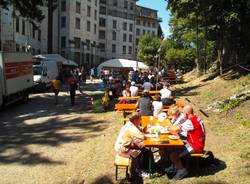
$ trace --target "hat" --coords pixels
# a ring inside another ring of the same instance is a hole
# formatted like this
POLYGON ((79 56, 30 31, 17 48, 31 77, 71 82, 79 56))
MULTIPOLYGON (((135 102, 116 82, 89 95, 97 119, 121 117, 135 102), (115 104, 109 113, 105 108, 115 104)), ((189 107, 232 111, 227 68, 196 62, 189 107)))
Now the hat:
POLYGON ((131 85, 134 86, 135 84, 134 80, 133 82, 132 80, 131 85))

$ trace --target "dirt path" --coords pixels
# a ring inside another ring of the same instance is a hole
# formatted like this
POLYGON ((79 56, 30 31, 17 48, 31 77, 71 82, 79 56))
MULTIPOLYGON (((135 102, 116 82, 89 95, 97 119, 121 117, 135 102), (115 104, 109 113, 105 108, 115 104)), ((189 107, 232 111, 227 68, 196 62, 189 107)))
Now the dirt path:
MULTIPOLYGON (((70 107, 69 94, 61 91, 59 101, 61 103, 55 106, 52 93, 37 94, 32 95, 30 101, 26 104, 17 104, 6 108, 0 112, 0 176, 0 184, 16 183, 23 184, 35 183, 40 184, 47 183, 51 184, 66 183, 81 183, 82 179, 91 183, 97 176, 111 175, 113 168, 106 168, 108 162, 112 167, 113 159, 113 141, 116 137, 115 124, 112 120, 114 116, 113 113, 99 114, 91 114, 91 102, 86 94, 77 93, 76 103, 74 107, 70 107), (98 153, 102 153, 101 157, 98 153)), ((92 91, 98 88, 99 84, 88 84, 87 88, 92 91)))

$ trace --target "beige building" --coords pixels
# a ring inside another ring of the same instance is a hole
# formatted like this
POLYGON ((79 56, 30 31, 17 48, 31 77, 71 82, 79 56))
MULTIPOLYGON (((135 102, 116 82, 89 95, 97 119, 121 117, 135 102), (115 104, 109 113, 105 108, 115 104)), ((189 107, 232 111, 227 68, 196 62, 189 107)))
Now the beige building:
MULTIPOLYGON (((148 33, 157 36, 162 32, 159 24, 160 20, 157 15, 157 11, 152 9, 135 5, 137 0, 58 0, 57 8, 53 14, 53 53, 58 53, 67 58, 75 61, 79 64, 89 68, 102 62, 109 59, 116 58, 131 59, 136 60, 136 46, 141 35, 148 33)), ((1 27, 0 38, 1 43, 0 45, 2 50, 30 51, 34 54, 43 53, 47 53, 47 27, 48 23, 47 14, 47 8, 44 8, 45 18, 41 23, 38 30, 33 29, 32 25, 28 20, 23 18, 16 12, 17 16, 13 17, 11 8, 10 11, 1 9, 0 23, 1 27)))

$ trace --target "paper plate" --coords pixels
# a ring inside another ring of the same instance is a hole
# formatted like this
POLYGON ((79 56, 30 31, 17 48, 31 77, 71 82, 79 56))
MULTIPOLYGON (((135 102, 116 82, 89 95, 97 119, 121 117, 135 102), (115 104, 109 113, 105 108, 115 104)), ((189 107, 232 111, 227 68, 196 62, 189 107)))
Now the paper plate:
POLYGON ((169 135, 168 137, 173 140, 175 140, 179 139, 179 136, 175 135, 169 135))

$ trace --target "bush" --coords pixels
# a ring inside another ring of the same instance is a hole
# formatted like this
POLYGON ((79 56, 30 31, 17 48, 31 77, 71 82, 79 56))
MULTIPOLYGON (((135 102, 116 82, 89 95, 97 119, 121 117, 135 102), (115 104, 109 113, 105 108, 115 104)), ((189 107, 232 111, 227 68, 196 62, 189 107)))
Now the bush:
POLYGON ((241 124, 246 127, 250 127, 250 119, 243 119, 242 121, 241 119, 241 124))
POLYGON ((226 111, 236 108, 234 107, 238 107, 242 102, 242 100, 238 99, 234 100, 230 100, 229 102, 225 103, 220 106, 221 111, 226 111))

